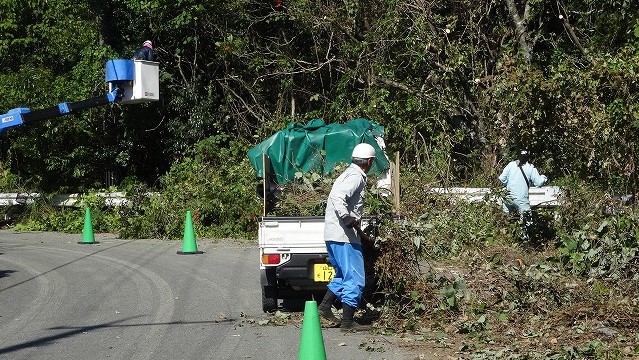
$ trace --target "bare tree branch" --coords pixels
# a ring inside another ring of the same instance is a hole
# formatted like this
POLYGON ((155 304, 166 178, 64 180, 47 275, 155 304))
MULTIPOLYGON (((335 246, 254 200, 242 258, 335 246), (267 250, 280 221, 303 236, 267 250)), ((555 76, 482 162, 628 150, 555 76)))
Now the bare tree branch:
POLYGON ((559 17, 562 21, 564 27, 567 31, 572 41, 582 54, 583 56, 587 58, 588 54, 586 49, 582 45, 575 33, 573 29, 568 20, 566 12, 563 5, 561 1, 557 1, 557 5, 559 13, 560 13, 559 17))
MULTIPOLYGON (((226 91, 232 95, 241 104, 243 108, 255 118, 259 120, 264 118, 263 114, 269 113, 267 111, 259 106, 259 102, 255 101, 255 104, 252 106, 245 101, 243 97, 238 94, 226 83, 227 78, 223 79, 217 79, 218 84, 226 91), (254 108, 258 109, 262 114, 255 111, 254 108)), ((232 79, 235 80, 240 80, 238 79, 232 79)))

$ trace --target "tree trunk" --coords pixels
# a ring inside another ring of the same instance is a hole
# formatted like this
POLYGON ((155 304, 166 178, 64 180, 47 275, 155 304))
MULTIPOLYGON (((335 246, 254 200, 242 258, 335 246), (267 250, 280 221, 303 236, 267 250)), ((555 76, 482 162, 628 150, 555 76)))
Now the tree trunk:
POLYGON ((515 0, 506 0, 506 4, 509 14, 510 14, 515 26, 515 32, 523 54, 525 60, 528 64, 530 62, 532 53, 532 46, 528 40, 528 35, 525 20, 528 12, 529 6, 528 2, 526 2, 525 8, 523 16, 520 16, 515 3, 515 0))

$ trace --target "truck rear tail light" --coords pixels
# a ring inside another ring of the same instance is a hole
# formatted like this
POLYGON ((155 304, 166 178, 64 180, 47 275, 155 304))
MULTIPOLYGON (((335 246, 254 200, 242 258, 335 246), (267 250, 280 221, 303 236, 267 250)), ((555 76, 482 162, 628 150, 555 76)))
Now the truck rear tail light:
POLYGON ((280 254, 263 254, 261 258, 261 260, 262 264, 267 265, 277 265, 279 264, 281 259, 280 254))

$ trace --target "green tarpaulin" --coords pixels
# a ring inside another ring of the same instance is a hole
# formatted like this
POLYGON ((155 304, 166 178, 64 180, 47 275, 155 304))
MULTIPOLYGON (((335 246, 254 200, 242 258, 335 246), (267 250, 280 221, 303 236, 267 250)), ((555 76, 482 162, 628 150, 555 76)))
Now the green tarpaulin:
POLYGON ((377 137, 383 138, 385 128, 377 123, 363 118, 351 120, 343 124, 326 124, 320 119, 312 120, 305 125, 298 123, 292 123, 253 148, 247 153, 250 161, 257 173, 258 177, 263 178, 263 171, 262 154, 267 154, 271 162, 271 172, 276 176, 277 182, 282 184, 295 179, 295 172, 301 172, 305 173, 313 171, 320 172, 325 175, 331 172, 337 163, 350 163, 352 150, 357 144, 365 142, 373 146, 377 152, 377 159, 368 174, 377 176, 389 167, 389 162, 375 139, 377 137))

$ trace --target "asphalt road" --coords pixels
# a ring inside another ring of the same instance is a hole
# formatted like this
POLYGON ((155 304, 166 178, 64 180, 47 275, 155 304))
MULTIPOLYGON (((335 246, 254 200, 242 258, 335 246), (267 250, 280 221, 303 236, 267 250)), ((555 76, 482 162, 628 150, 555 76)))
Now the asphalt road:
MULTIPOLYGON (((182 243, 156 240, 121 240, 109 235, 96 235, 97 244, 78 244, 82 235, 41 232, 17 233, 10 230, 0 230, 0 359, 279 359, 298 359, 302 323, 290 320, 281 326, 262 323, 274 317, 261 311, 257 248, 253 242, 198 240, 198 249, 205 253, 194 255, 177 255, 182 243)), ((399 345, 397 338, 366 334, 341 334, 338 329, 322 329, 322 335, 328 359, 417 359, 419 354, 399 345)))

